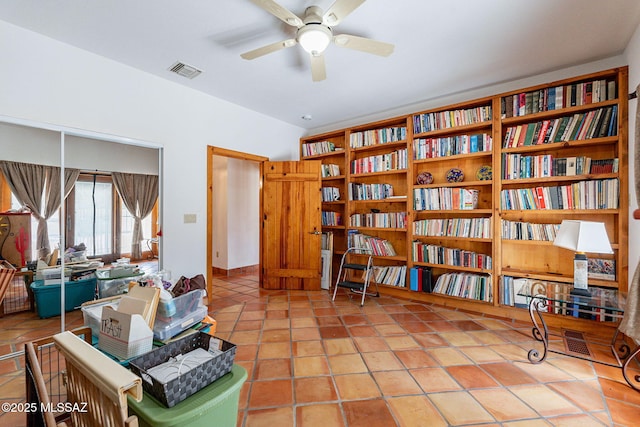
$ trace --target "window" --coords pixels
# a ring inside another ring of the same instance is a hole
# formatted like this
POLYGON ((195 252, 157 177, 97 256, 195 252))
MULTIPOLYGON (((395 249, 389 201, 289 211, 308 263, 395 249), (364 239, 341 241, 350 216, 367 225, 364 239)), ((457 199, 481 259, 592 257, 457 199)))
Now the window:
MULTIPOLYGON (((83 243, 87 246, 87 255, 99 257, 105 262, 110 262, 122 256, 130 256, 132 235, 134 220, 120 199, 109 175, 96 175, 94 190, 94 174, 80 174, 76 184, 65 202, 65 207, 67 216, 66 231, 66 246, 71 247, 83 243), (94 197, 95 199, 95 245, 94 242, 94 197)), ((156 206, 153 213, 141 221, 144 240, 140 243, 144 258, 151 255, 151 246, 148 242, 155 234, 156 206)), ((60 209, 47 220, 49 241, 52 250, 60 247, 60 209)), ((31 222, 31 237, 32 259, 37 259, 38 255, 37 241, 37 220, 32 215, 31 222)), ((8 185, 2 180, 1 184, 7 188, 11 203, 10 208, 17 210, 23 208, 12 193, 8 190, 8 185)))

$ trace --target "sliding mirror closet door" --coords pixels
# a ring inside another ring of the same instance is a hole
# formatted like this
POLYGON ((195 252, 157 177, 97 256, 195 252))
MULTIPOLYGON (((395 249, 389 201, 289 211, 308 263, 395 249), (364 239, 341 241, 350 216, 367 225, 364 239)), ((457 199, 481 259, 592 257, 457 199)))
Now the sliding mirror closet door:
MULTIPOLYGON (((122 257, 130 258, 132 263, 140 263, 147 272, 161 269, 162 245, 158 237, 161 228, 162 148, 157 144, 144 141, 2 116, 0 120, 0 222, 0 250, 8 250, 0 254, 20 269, 28 263, 38 260, 55 267, 57 255, 63 262, 65 251, 71 248, 85 251, 75 254, 74 260, 98 258, 106 264, 122 257)), ((29 280, 16 282, 24 289, 12 289, 13 302, 5 299, 3 306, 4 314, 34 309, 40 317, 60 316, 60 329, 65 331, 65 312, 77 308, 69 296, 79 288, 60 284, 45 285, 42 274, 29 275, 18 273, 29 280)), ((95 286, 86 295, 90 300, 96 295, 95 286)))
POLYGON ((147 269, 157 270, 159 251, 157 237, 159 226, 158 216, 159 184, 159 149, 67 135, 65 139, 65 168, 79 170, 76 184, 66 200, 65 207, 67 220, 65 237, 67 249, 79 251, 85 250, 88 257, 101 259, 106 265, 122 258, 129 258, 132 263, 143 263, 147 269))

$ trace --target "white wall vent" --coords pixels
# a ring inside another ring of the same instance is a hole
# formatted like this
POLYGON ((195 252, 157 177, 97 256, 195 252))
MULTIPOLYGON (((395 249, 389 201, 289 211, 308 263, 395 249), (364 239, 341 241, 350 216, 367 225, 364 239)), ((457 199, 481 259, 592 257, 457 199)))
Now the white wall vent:
POLYGON ((187 78, 192 79, 201 74, 203 71, 191 65, 178 61, 171 66, 168 70, 182 76, 187 78))

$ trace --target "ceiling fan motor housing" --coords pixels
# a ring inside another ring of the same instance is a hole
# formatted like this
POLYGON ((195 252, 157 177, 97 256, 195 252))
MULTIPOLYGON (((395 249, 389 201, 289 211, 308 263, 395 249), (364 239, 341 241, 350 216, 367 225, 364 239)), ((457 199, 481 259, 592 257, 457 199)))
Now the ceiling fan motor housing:
POLYGON ((316 6, 311 6, 306 9, 303 21, 305 24, 298 29, 296 39, 298 42, 306 51, 315 56, 321 54, 331 42, 333 35, 331 28, 322 24, 322 9, 316 6))

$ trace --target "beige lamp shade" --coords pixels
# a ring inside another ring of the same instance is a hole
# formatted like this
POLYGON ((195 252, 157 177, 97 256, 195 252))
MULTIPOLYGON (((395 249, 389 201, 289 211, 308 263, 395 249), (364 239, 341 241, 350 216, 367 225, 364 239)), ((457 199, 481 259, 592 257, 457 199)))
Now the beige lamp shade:
POLYGON ((598 222, 571 220, 563 220, 555 239, 553 245, 571 250, 575 252, 611 254, 613 251, 607 235, 604 223, 598 222))

